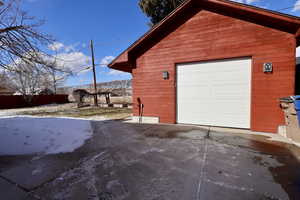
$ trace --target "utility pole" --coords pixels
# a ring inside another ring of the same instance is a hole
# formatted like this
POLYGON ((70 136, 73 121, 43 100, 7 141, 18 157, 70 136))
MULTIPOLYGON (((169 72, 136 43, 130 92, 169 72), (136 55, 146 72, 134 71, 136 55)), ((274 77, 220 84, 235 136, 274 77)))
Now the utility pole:
POLYGON ((90 43, 92 58, 92 63, 93 73, 94 89, 94 105, 98 107, 97 88, 96 73, 95 66, 94 53, 93 40, 91 40, 90 43))

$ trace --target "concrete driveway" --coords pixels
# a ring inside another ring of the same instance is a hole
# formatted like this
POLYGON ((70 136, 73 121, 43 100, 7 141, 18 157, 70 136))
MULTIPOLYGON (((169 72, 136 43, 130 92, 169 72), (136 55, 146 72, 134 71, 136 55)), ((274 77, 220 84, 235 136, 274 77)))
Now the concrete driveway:
POLYGON ((81 200, 85 199, 110 200, 197 200, 220 200, 253 200, 300 199, 300 164, 296 158, 298 151, 295 147, 273 142, 266 142, 265 138, 238 134, 219 133, 190 126, 168 125, 147 125, 131 124, 114 121, 105 121, 101 122, 91 121, 95 136, 74 152, 62 154, 42 156, 12 156, 0 157, 0 190, 1 198, 6 200, 57 199, 81 200))

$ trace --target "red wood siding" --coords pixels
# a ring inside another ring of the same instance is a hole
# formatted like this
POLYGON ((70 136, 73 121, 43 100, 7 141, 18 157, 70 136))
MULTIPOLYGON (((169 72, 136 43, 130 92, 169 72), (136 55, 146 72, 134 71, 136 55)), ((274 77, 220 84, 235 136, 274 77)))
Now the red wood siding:
POLYGON ((230 17, 217 14, 203 10, 198 13, 177 28, 138 57, 136 61, 136 68, 132 70, 133 78, 133 83, 134 115, 138 115, 137 97, 144 105, 144 116, 152 116, 159 117, 161 123, 176 123, 176 91, 175 87, 176 79, 175 63, 193 62, 229 58, 251 56, 253 60, 252 69, 252 92, 251 119, 251 129, 254 131, 273 132, 277 132, 278 125, 284 124, 284 118, 279 107, 278 98, 285 96, 293 95, 295 87, 295 55, 296 41, 293 35, 273 29, 243 21, 230 17), (263 74, 262 69, 264 62, 273 62, 274 70, 273 74, 263 74), (170 80, 163 80, 162 75, 162 71, 169 71, 170 75, 170 80))

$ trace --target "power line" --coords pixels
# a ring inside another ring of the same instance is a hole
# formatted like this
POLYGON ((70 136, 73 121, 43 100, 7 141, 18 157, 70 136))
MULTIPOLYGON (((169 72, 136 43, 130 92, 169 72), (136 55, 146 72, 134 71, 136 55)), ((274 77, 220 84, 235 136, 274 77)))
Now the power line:
MULTIPOLYGON (((275 11, 280 11, 289 9, 293 8, 297 8, 300 7, 300 5, 296 4, 293 5, 288 7, 286 7, 272 10, 275 11)), ((254 6, 262 8, 264 7, 258 6, 258 4, 256 4, 252 5, 254 4, 240 3, 242 4, 251 5, 249 6, 254 6)), ((267 0, 260 0, 260 1, 256 3, 260 3, 265 1, 267 0)), ((271 10, 273 9, 268 9, 271 10)))
MULTIPOLYGON (((286 10, 294 8, 296 8, 300 7, 300 3, 299 5, 297 4, 292 5, 294 6, 283 7, 285 8, 274 9, 274 11, 279 11, 286 10)), ((259 2, 264 1, 266 0, 262 0, 259 2)))
POLYGON ((288 9, 300 7, 300 5, 296 5, 288 7, 287 7, 276 10, 277 11, 287 10, 288 9))

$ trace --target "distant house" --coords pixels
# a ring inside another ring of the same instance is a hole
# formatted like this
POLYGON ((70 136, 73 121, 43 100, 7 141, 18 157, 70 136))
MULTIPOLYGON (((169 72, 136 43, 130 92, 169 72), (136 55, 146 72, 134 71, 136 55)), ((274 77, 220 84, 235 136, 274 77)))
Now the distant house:
POLYGON ((14 91, 13 90, 6 87, 0 86, 0 95, 12 95, 16 92, 14 91))
POLYGON ((192 124, 249 129, 253 131, 276 133, 279 125, 285 124, 284 117, 279 105, 279 98, 295 94, 295 71, 296 62, 295 55, 296 47, 300 46, 300 18, 260 8, 226 0, 187 0, 182 5, 149 31, 109 64, 110 68, 132 73, 132 81, 134 106, 133 111, 136 118, 141 113, 149 119, 164 123, 192 124))

